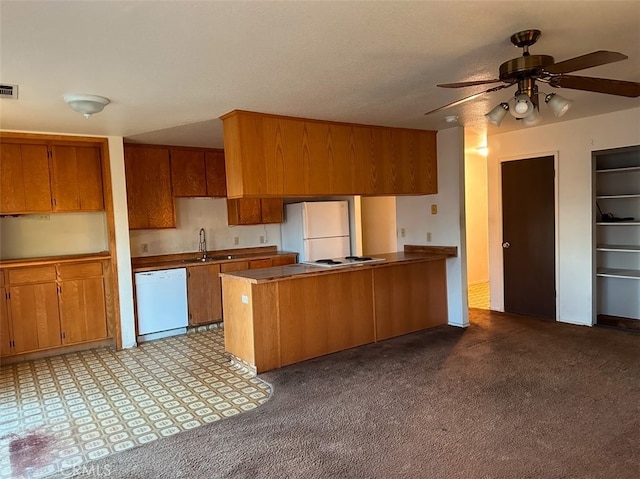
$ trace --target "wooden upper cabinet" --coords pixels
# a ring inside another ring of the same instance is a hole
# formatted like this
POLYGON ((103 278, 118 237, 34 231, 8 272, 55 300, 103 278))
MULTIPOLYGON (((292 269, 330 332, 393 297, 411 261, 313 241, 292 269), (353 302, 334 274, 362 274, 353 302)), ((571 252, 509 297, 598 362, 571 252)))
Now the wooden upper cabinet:
POLYGON ((175 228, 175 222, 174 207, 171 184, 170 161, 168 148, 125 145, 125 171, 128 209, 129 215, 129 229, 175 228))
POLYGON ((284 220, 284 213, 283 198, 264 198, 260 200, 261 210, 261 223, 282 223, 284 220))
POLYGON ((174 197, 200 197, 207 196, 205 161, 203 151, 195 150, 172 149, 170 150, 171 160, 171 179, 174 197))
POLYGON ((226 197, 227 193, 225 167, 225 157, 224 150, 219 149, 217 150, 209 150, 205 151, 205 162, 206 182, 207 196, 216 197, 226 197))
POLYGON ((223 150, 210 150, 190 148, 186 149, 170 148, 171 162, 171 173, 173 192, 173 197, 226 197, 225 161, 223 150))
POLYGON ((242 111, 234 111, 222 117, 224 129, 226 162, 227 194, 229 198, 250 198, 291 197, 307 195, 417 195, 437 193, 436 131, 429 131, 349 124, 287 117, 242 111))
POLYGON ((53 211, 97 211, 104 210, 104 203, 101 156, 99 148, 93 146, 85 147, 52 145, 51 150, 51 180, 53 211))
POLYGON ((261 201, 260 199, 232 199, 227 200, 228 222, 229 225, 242 225, 259 224, 262 222, 261 201))
POLYGON ((228 225, 249 225, 273 223, 283 223, 283 198, 268 198, 258 199, 248 198, 246 199, 227 199, 228 221, 228 225))
POLYGON ((0 145, 0 214, 19 213, 28 213, 47 212, 52 210, 51 193, 49 175, 48 150, 46 145, 8 143, 3 141, 0 145))

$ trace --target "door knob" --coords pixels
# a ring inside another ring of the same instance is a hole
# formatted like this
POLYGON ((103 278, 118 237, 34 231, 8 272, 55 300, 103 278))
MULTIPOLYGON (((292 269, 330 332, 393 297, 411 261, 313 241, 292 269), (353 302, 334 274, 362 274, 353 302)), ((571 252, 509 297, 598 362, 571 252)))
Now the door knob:
POLYGON ((511 246, 509 242, 504 242, 503 241, 502 246, 504 249, 508 249, 511 246))

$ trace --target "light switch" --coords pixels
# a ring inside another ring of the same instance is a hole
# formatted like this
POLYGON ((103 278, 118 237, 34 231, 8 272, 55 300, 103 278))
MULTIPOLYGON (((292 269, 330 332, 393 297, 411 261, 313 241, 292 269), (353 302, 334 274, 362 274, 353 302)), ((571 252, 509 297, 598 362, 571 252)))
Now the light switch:
POLYGON ((431 213, 432 215, 436 215, 437 213, 437 204, 432 204, 431 207, 431 213))

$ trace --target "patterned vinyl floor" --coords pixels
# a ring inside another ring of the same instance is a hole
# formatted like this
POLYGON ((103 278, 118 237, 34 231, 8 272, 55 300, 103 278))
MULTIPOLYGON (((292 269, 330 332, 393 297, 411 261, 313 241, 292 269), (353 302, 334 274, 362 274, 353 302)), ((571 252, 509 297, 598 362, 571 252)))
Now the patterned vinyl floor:
POLYGON ((266 402, 271 394, 270 386, 245 369, 231 364, 224 351, 223 329, 215 329, 143 343, 139 348, 116 352, 108 349, 100 349, 0 367, 0 479, 15 478, 38 478, 61 472, 66 474, 92 460, 250 410, 266 402))
POLYGON ((489 310, 490 308, 490 289, 488 281, 487 283, 481 283, 468 286, 468 300, 470 308, 475 308, 489 310))

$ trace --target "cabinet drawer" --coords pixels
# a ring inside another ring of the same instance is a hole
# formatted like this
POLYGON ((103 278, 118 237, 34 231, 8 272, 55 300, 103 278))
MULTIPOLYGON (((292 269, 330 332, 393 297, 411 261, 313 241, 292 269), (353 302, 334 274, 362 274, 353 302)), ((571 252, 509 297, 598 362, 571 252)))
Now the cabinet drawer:
POLYGON ((272 258, 272 262, 273 266, 279 266, 291 264, 295 264, 296 263, 296 259, 295 255, 280 255, 272 258))
POLYGON ((249 265, 250 269, 254 269, 267 268, 272 266, 272 260, 271 258, 268 258, 264 259, 260 259, 251 261, 249 265))
POLYGON ((247 261, 241 261, 239 262, 225 263, 221 264, 221 272, 229 272, 247 270, 249 269, 249 262, 247 261))
POLYGON ((79 279, 91 277, 102 276, 103 272, 101 262, 87 262, 85 263, 63 264, 58 264, 58 276, 60 280, 64 280, 79 279))
POLYGON ((55 265, 44 266, 13 269, 9 271, 9 282, 11 285, 20 284, 25 284, 46 282, 55 281, 56 279, 56 274, 55 265))

